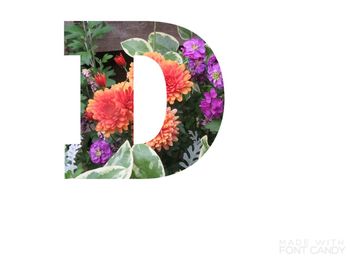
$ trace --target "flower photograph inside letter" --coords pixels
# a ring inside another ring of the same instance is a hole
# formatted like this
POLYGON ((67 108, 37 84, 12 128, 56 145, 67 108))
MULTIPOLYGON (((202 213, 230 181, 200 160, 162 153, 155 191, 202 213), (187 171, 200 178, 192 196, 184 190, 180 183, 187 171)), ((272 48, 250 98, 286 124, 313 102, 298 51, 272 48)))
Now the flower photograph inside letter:
POLYGON ((217 135, 222 120, 224 108, 224 84, 220 66, 213 52, 204 40, 189 30, 175 25, 158 22, 127 22, 71 21, 64 24, 65 55, 81 55, 81 143, 65 145, 65 179, 105 179, 109 178, 132 179, 156 178, 171 175, 185 169, 195 163, 208 149, 217 135), (133 144, 133 91, 134 69, 133 58, 136 54, 146 56, 158 63, 164 74, 167 96, 167 106, 164 124, 157 136, 145 144, 133 144))

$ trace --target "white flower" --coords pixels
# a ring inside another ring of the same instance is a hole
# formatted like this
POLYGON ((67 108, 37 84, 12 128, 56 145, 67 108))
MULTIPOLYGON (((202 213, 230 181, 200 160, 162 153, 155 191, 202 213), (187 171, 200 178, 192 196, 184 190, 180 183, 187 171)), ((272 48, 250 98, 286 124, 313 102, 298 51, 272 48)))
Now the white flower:
POLYGON ((74 173, 77 168, 77 167, 75 164, 75 158, 78 152, 81 147, 81 145, 79 144, 71 144, 65 154, 65 172, 70 171, 73 173, 74 173))

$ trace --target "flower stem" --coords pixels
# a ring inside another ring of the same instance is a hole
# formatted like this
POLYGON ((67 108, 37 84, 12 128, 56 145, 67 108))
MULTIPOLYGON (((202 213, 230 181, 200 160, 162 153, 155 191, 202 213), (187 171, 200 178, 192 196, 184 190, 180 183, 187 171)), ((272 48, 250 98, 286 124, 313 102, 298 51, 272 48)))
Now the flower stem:
POLYGON ((153 47, 152 46, 154 52, 155 50, 156 36, 156 22, 154 22, 153 29, 154 36, 153 47))
POLYGON ((88 26, 87 21, 83 21, 82 23, 84 32, 85 34, 84 38, 84 42, 85 48, 87 53, 90 53, 91 57, 91 65, 94 69, 95 67, 95 55, 92 46, 92 39, 91 32, 88 26))

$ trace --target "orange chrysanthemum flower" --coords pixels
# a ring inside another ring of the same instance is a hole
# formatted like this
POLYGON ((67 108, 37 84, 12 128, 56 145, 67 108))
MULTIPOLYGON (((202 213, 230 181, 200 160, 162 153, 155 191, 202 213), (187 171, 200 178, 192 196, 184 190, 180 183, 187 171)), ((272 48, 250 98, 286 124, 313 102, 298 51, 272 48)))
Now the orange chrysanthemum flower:
MULTIPOLYGON (((191 76, 189 72, 186 68, 184 64, 179 64, 175 61, 167 60, 166 61, 162 55, 156 52, 148 52, 143 54, 155 60, 161 67, 165 77, 167 92, 167 100, 169 104, 173 104, 176 100, 180 102, 182 101, 182 96, 186 94, 192 90, 193 84, 190 80, 191 76)), ((131 62, 127 75, 129 82, 133 83, 134 77, 134 66, 131 62)))
POLYGON ((160 53, 156 52, 147 52, 142 55, 152 58, 154 60, 159 64, 161 64, 161 61, 162 63, 165 59, 160 53))
POLYGON ((166 60, 161 63, 161 67, 165 77, 167 92, 167 101, 172 105, 176 100, 180 102, 182 101, 182 96, 190 92, 193 86, 193 82, 190 81, 191 76, 188 70, 187 71, 184 64, 179 64, 175 61, 166 60))
POLYGON ((128 126, 133 120, 133 89, 132 85, 128 82, 123 82, 112 86, 110 89, 99 90, 95 92, 93 99, 90 99, 87 108, 85 112, 92 113, 92 118, 98 122, 96 126, 96 131, 101 132, 107 137, 116 132, 122 133, 124 130, 128 130, 128 126))
POLYGON ((168 151, 169 147, 173 146, 173 142, 174 142, 178 141, 178 137, 179 131, 178 124, 179 126, 180 122, 178 119, 178 116, 176 116, 177 110, 175 109, 172 110, 169 106, 167 109, 166 116, 165 120, 160 132, 159 133, 156 137, 147 143, 150 147, 159 151, 163 148, 168 151))
MULTIPOLYGON (((163 56, 159 53, 155 52, 147 52, 143 54, 143 55, 151 58, 156 61, 159 65, 165 60, 163 56)), ((127 77, 130 83, 133 83, 134 77, 134 63, 130 63, 129 70, 127 74, 127 77)))

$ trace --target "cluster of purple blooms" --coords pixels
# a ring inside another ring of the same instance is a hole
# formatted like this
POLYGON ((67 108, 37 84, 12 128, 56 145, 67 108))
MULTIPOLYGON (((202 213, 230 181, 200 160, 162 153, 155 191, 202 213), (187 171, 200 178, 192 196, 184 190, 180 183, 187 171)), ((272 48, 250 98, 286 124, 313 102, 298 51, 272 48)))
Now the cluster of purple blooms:
POLYGON ((202 40, 198 38, 193 38, 184 42, 182 52, 183 50, 183 55, 188 58, 188 66, 192 76, 193 77, 197 79, 199 78, 206 73, 206 55, 205 42, 202 40))
POLYGON ((215 55, 211 55, 207 60, 206 55, 206 51, 205 42, 198 38, 193 38, 184 42, 182 51, 184 56, 188 58, 188 66, 192 76, 195 80, 201 82, 206 79, 210 81, 213 87, 209 92, 204 92, 204 97, 200 103, 200 108, 205 118, 202 124, 206 124, 214 119, 220 118, 223 112, 224 104, 223 99, 219 97, 216 89, 222 90, 224 87, 221 71, 220 67, 215 55))
POLYGON ((82 74, 85 78, 93 93, 94 92, 96 91, 98 87, 92 75, 91 76, 91 71, 88 69, 83 69, 82 72, 82 74))
POLYGON ((101 138, 92 143, 92 144, 90 147, 89 153, 91 161, 96 164, 104 164, 109 160, 113 153, 110 144, 105 140, 101 138))
POLYGON ((224 105, 223 100, 224 99, 219 98, 215 88, 211 88, 209 92, 205 92, 204 94, 204 98, 200 101, 200 108, 202 112, 205 117, 205 119, 202 124, 206 124, 214 119, 216 119, 220 118, 223 112, 224 105))

